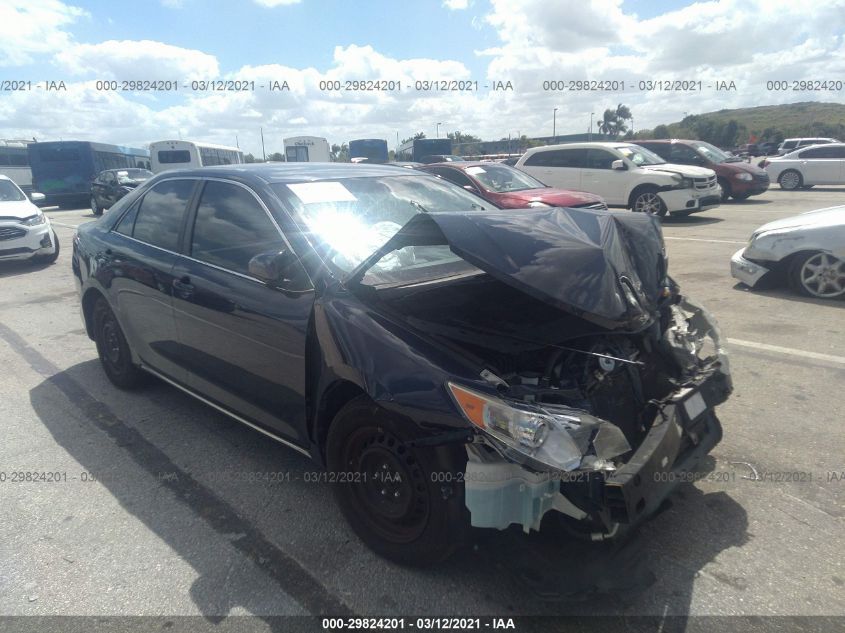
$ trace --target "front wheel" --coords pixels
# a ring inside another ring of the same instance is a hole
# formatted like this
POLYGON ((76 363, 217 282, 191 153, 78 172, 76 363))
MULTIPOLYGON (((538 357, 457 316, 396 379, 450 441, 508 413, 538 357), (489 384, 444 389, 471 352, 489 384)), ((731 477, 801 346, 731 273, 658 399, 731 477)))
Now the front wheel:
POLYGON ((732 195, 732 191, 730 183, 724 178, 718 178, 718 183, 721 188, 721 202, 727 202, 732 195))
POLYGON ((650 188, 641 190, 634 195, 631 205, 631 209, 636 212, 641 212, 661 217, 665 216, 667 209, 666 205, 657 193, 656 189, 650 188))
POLYGON ((100 361, 107 376, 114 385, 122 389, 134 389, 145 382, 146 376, 141 369, 132 362, 130 349, 120 326, 114 314, 105 299, 99 298, 96 303, 93 313, 95 340, 100 361))
POLYGON ((792 262, 790 268, 790 281, 794 289, 805 295, 817 298, 831 299, 845 297, 845 260, 840 259, 828 253, 818 252, 811 252, 799 255, 792 262))
POLYGON ((90 207, 92 212, 95 216, 99 216, 103 214, 103 209, 98 203, 96 198, 93 194, 90 199, 90 207))
POLYGON ((413 441, 424 436, 417 426, 389 413, 363 395, 344 406, 332 422, 327 439, 327 462, 336 500, 348 522, 362 541, 378 554, 401 564, 420 566, 430 565, 446 559, 464 542, 469 525, 468 514, 464 504, 463 475, 466 463, 466 453, 462 445, 431 447, 412 446, 413 441))
POLYGON ((785 190, 792 191, 799 189, 803 186, 803 179, 801 175, 798 171, 790 169, 782 172, 778 178, 778 182, 781 188, 785 190))

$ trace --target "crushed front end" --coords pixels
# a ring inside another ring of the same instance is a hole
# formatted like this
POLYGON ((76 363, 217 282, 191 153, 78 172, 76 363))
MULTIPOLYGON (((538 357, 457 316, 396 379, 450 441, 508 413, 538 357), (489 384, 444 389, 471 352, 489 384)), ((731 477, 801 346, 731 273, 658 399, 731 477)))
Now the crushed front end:
POLYGON ((487 379, 495 383, 500 396, 488 397, 454 385, 449 385, 459 407, 480 431, 467 447, 468 461, 465 476, 466 502, 473 526, 502 529, 516 523, 526 531, 539 529, 542 517, 553 510, 583 523, 583 532, 595 539, 608 538, 650 516, 674 488, 722 438, 722 429, 713 409, 733 391, 728 360, 721 346, 718 328, 706 310, 675 294, 662 307, 660 320, 639 334, 608 334, 571 341, 569 349, 555 351, 544 373, 528 372, 503 377, 488 375, 487 379))

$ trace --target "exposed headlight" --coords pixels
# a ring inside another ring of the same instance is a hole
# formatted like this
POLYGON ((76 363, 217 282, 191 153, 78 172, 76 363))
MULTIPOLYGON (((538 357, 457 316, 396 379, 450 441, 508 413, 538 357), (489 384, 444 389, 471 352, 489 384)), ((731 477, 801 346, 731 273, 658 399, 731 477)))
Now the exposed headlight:
POLYGON ((742 172, 735 174, 735 176, 734 176, 737 180, 746 181, 750 181, 753 179, 752 175, 746 172, 742 172))
POLYGON ((447 383, 452 396, 465 418, 475 426, 523 456, 529 457, 553 469, 572 470, 580 465, 582 454, 574 440, 568 432, 565 421, 545 411, 541 408, 524 405, 514 406, 498 398, 487 396, 452 383, 447 383))
POLYGON ((40 211, 35 215, 25 218, 21 220, 21 224, 28 226, 36 226, 44 224, 47 220, 46 216, 40 211))
POLYGON ((527 206, 531 208, 544 207, 548 207, 552 206, 547 204, 540 201, 530 201, 527 206))

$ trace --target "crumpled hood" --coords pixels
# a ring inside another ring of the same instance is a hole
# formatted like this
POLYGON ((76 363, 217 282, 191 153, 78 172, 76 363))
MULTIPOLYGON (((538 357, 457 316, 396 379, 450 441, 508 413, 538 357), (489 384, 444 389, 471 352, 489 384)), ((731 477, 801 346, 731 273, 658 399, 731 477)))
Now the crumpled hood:
POLYGON ((652 321, 666 272, 662 235, 658 222, 650 215, 580 209, 542 208, 521 210, 501 210, 466 213, 422 213, 415 216, 382 247, 353 272, 348 281, 355 282, 361 279, 367 270, 387 253, 406 246, 419 245, 448 244, 452 252, 493 277, 535 298, 607 329, 639 329, 652 321))
POLYGON ((835 206, 811 211, 781 219, 768 223, 758 228, 754 233, 756 235, 771 231, 784 231, 796 229, 811 228, 818 228, 840 226, 845 226, 845 206, 835 206))
POLYGON ((640 168, 650 171, 673 173, 686 177, 697 178, 706 178, 714 175, 714 171, 708 168, 687 165, 671 164, 670 163, 657 165, 644 165, 640 168))
POLYGON ((24 200, 20 201, 6 201, 0 202, 0 217, 25 218, 38 214, 39 209, 28 200, 24 200))

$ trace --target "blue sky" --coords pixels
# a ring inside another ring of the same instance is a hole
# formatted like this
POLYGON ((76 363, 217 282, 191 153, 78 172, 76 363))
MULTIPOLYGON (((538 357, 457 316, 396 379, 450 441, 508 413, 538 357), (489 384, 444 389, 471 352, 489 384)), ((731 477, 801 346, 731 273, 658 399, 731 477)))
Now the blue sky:
POLYGON ((725 108, 813 100, 845 101, 845 93, 777 93, 764 90, 766 80, 845 78, 845 0, 814 0, 812 13, 792 0, 664 0, 629 2, 618 0, 424 0, 408 3, 394 1, 286 0, 149 0, 129 3, 99 0, 4 0, 0 5, 0 79, 66 80, 67 93, 0 93, 0 138, 75 138, 136 145, 178 136, 231 144, 236 136, 249 151, 258 151, 261 127, 275 150, 283 137, 312 133, 338 143, 357 137, 404 138, 418 132, 463 130, 491 140, 518 134, 549 135, 555 107, 558 133, 585 132, 591 114, 624 103, 633 110, 638 129, 679 120, 685 112, 698 113, 725 108), (284 94, 142 93, 97 91, 95 79, 171 79, 216 78, 291 81, 291 92, 284 94), (410 89, 418 79, 512 81, 513 92, 470 91, 425 93, 410 89), (739 89, 728 94, 709 90, 665 93, 639 90, 633 80, 735 81, 739 89), (318 89, 320 80, 403 80, 402 93, 328 93, 318 89), (619 91, 557 92, 542 89, 544 80, 622 80, 630 81, 619 91))

